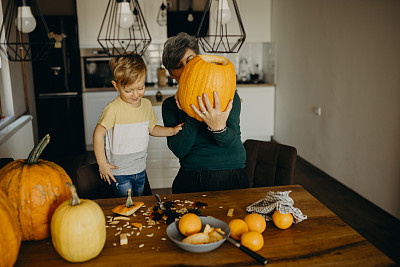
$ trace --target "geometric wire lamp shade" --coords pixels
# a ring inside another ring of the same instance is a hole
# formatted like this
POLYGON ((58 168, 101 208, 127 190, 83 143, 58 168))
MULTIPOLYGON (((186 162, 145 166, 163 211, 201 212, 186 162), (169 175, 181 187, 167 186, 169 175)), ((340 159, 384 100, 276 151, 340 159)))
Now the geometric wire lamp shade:
POLYGON ((137 54, 141 55, 145 52, 151 41, 151 37, 142 13, 141 9, 137 0, 109 0, 105 15, 97 39, 99 43, 107 54, 112 57, 119 56, 126 52, 133 51, 137 54))
POLYGON ((196 35, 203 50, 207 53, 237 53, 240 49, 246 38, 246 35, 240 15, 236 0, 207 0, 202 20, 199 27, 196 35), (203 28, 207 27, 205 20, 206 17, 209 17, 209 26, 207 35, 203 35, 200 33, 208 30, 203 28))
POLYGON ((1 26, 0 31, 0 48, 7 56, 10 61, 38 61, 42 60, 47 56, 48 52, 54 45, 54 40, 49 38, 49 31, 46 23, 35 0, 10 0, 7 4, 1 26), (29 33, 34 33, 36 38, 30 40, 29 33))

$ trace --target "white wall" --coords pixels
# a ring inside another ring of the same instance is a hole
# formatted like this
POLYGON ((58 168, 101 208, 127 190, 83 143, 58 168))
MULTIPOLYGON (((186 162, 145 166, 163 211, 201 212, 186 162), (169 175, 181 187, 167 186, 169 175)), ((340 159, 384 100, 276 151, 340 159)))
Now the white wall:
POLYGON ((400 1, 396 0, 273 0, 272 40, 276 41, 277 49, 276 125, 275 138, 278 142, 290 144, 296 147, 300 156, 396 217, 400 219, 400 46, 400 1), (319 117, 312 113, 315 106, 322 106, 322 115, 319 117))

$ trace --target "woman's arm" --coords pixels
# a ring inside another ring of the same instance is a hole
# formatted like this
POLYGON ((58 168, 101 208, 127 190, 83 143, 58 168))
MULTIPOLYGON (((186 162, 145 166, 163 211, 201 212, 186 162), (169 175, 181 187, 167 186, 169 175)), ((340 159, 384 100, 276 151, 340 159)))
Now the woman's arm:
POLYGON ((167 137, 167 144, 170 150, 179 158, 185 156, 191 149, 193 145, 196 138, 197 132, 200 122, 195 119, 188 116, 188 115, 178 108, 174 97, 170 97, 165 100, 162 105, 162 114, 165 127, 172 127, 179 124, 184 123, 182 130, 173 136, 167 137))

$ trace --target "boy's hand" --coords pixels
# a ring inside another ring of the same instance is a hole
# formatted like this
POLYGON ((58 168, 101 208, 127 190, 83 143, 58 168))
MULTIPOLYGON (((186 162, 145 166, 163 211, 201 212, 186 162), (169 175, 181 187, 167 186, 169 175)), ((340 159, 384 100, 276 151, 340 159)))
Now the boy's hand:
POLYGON ((114 182, 116 182, 116 180, 112 174, 111 173, 111 169, 118 169, 118 167, 110 164, 109 163, 106 163, 99 165, 99 170, 101 179, 107 181, 110 185, 111 183, 110 179, 114 182))
POLYGON ((174 127, 171 127, 172 131, 172 135, 176 135, 178 132, 182 130, 182 127, 184 123, 182 123, 174 127))

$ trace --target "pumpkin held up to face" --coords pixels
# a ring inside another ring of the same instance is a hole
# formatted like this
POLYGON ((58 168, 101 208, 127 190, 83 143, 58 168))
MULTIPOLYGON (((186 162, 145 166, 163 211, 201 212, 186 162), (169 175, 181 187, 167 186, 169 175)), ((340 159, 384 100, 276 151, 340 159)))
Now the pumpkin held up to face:
POLYGON ((66 186, 67 182, 73 183, 70 178, 63 168, 52 162, 44 160, 38 158, 50 140, 50 136, 46 135, 33 149, 27 159, 19 159, 9 163, 0 170, 0 187, 6 194, 13 206, 20 225, 22 237, 22 241, 33 240, 41 240, 50 236, 50 224, 52 215, 57 207, 63 202, 69 199, 71 195, 70 191, 66 186))
POLYGON ((178 93, 178 100, 182 110, 190 116, 200 121, 203 121, 193 110, 191 106, 193 103, 199 110, 198 100, 198 96, 203 96, 203 94, 207 94, 208 98, 215 109, 213 90, 217 92, 221 105, 221 110, 224 112, 230 100, 233 100, 236 88, 236 74, 235 69, 231 61, 223 57, 214 55, 197 55, 187 63, 181 75, 177 95, 178 93))

